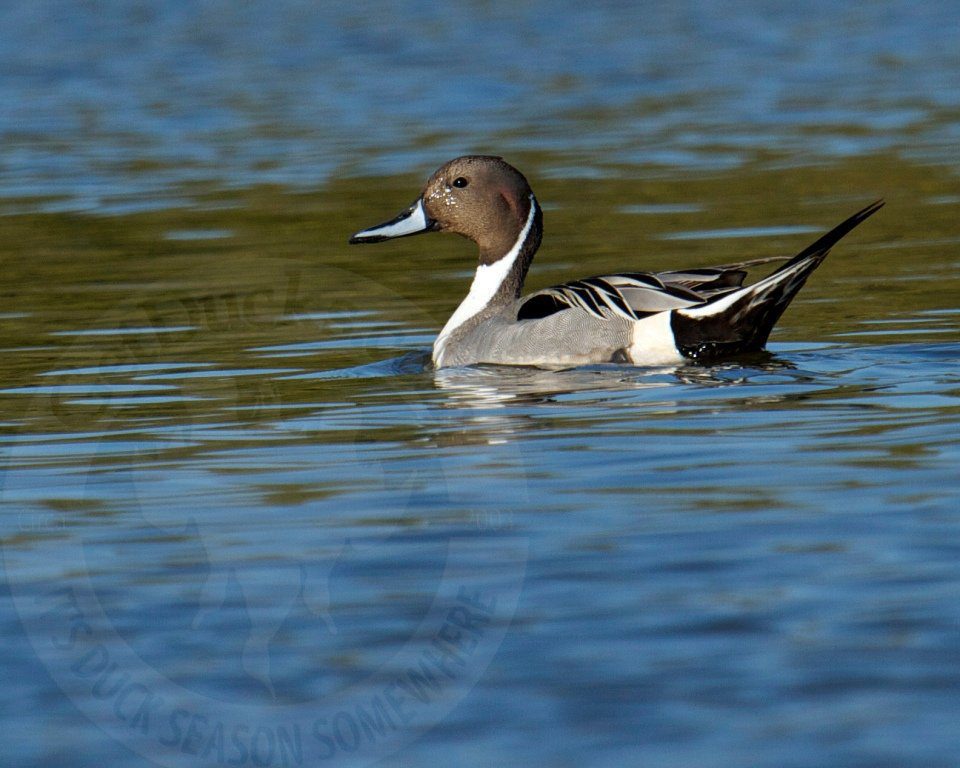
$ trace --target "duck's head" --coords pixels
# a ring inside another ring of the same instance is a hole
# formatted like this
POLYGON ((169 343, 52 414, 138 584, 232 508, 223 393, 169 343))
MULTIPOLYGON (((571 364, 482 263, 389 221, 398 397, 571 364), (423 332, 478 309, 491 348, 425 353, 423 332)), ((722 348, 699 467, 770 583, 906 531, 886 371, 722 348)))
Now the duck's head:
POLYGON ((459 157, 444 164, 428 179, 421 194, 413 204, 392 220, 356 233, 348 241, 353 244, 375 242, 432 231, 451 232, 467 237, 479 245, 481 264, 492 264, 511 252, 522 236, 535 251, 540 239, 540 213, 529 184, 522 174, 499 157, 478 155, 459 157))

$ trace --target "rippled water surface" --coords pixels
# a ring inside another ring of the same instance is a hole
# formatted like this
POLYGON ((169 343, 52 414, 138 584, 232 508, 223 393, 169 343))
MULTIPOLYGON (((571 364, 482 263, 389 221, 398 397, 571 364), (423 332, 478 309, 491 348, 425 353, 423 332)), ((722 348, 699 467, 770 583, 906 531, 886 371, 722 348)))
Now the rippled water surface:
POLYGON ((5 764, 38 766, 533 765, 568 766, 955 766, 960 752, 960 165, 960 80, 953 4, 735 3, 721 13, 697 5, 450 4, 160 3, 21 3, 0 10, 0 259, 0 553, 0 668, 5 764), (884 196, 887 206, 838 245, 779 323, 768 354, 711 366, 653 369, 605 366, 559 371, 489 368, 433 371, 428 348, 469 284, 473 253, 467 242, 435 235, 352 249, 346 236, 403 208, 434 166, 465 151, 497 152, 524 169, 545 209, 546 236, 529 287, 616 269, 679 268, 794 252, 862 205, 884 196))

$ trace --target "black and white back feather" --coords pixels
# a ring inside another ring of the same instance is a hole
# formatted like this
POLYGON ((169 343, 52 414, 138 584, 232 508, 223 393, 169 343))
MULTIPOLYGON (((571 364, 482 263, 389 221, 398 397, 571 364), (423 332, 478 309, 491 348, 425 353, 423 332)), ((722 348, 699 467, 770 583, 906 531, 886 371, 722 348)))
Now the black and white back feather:
POLYGON ((637 320, 649 315, 668 310, 694 307, 742 287, 748 267, 783 260, 789 257, 774 257, 718 267, 650 273, 635 272, 595 276, 565 283, 538 291, 525 298, 518 311, 518 320, 541 318, 566 309, 580 309, 600 319, 622 318, 637 320))

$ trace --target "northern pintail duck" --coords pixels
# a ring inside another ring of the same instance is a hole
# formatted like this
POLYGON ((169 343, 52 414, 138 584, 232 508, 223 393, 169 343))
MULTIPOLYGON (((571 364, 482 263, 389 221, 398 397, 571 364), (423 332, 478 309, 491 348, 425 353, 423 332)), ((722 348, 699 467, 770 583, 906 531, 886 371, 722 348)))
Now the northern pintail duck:
POLYGON ((349 243, 369 243, 431 231, 453 232, 473 240, 479 247, 479 264, 467 295, 444 326, 433 346, 433 360, 437 368, 485 363, 553 367, 612 362, 651 365, 677 364, 687 360, 704 360, 762 350, 776 321, 834 244, 883 205, 879 200, 847 219, 764 278, 744 288, 748 268, 787 257, 775 257, 713 267, 653 273, 633 272, 591 277, 548 288, 521 298, 523 283, 542 236, 542 211, 524 175, 497 156, 462 156, 443 165, 428 180, 418 200, 391 221, 355 233, 349 243))

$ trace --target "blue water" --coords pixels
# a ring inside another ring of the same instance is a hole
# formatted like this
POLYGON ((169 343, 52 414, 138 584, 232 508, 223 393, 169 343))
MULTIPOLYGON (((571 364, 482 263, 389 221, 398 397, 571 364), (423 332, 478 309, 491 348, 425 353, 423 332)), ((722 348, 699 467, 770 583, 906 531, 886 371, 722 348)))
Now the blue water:
MULTIPOLYGON (((562 372, 479 371, 416 372, 417 361, 389 360, 353 379, 347 403, 287 402, 252 421, 219 402, 220 423, 137 424, 134 416, 112 416, 95 432, 28 435, 8 442, 4 503, 19 510, 3 555, 16 611, 4 620, 3 674, 10 686, 8 748, 31 764, 98 764, 142 758, 170 765, 217 764, 217 758, 284 764, 279 742, 284 729, 308 765, 330 756, 348 765, 386 756, 386 764, 430 764, 452 754, 467 765, 513 760, 549 764, 949 765, 957 737, 950 723, 957 706, 956 602, 960 440, 956 428, 959 367, 954 346, 904 343, 875 349, 789 345, 760 367, 734 365, 661 372, 604 368, 562 372), (444 626, 462 591, 490 610, 476 613, 479 630, 449 678, 429 660, 435 680, 418 695, 395 685, 399 713, 365 733, 360 717, 397 677, 417 669, 444 626), (130 725, 146 696, 156 696, 149 724, 130 725), (221 751, 217 723, 228 735, 221 751)), ((109 401, 113 412, 149 407, 150 397, 130 392, 109 401)), ((77 384, 76 403, 100 403, 104 388, 77 384)), ((175 381, 191 373, 146 371, 136 379, 175 381)), ((59 378, 80 381, 89 373, 65 371, 59 378)))
POLYGON ((960 87, 953 2, 799 3, 740 2, 715 7, 698 3, 455 3, 432 7, 419 3, 202 2, 105 0, 95 3, 45 0, 0 8, 0 135, 4 196, 50 196, 53 209, 120 211, 172 204, 183 195, 183 182, 235 185, 268 182, 310 187, 337 175, 434 169, 440 159, 480 149, 499 152, 552 150, 556 174, 571 175, 623 164, 653 164, 710 169, 736 166, 758 148, 802 158, 855 155, 883 149, 954 164, 960 87))
POLYGON ((4 766, 502 765, 675 767, 956 766, 960 752, 960 374, 956 220, 959 77, 954 3, 659 4, 333 3, 23 2, 0 8, 0 207, 6 277, 0 314, 0 701, 4 766), (600 366, 560 372, 494 368, 432 371, 427 350, 469 274, 463 260, 388 247, 371 266, 351 266, 345 236, 387 216, 406 179, 464 151, 503 152, 529 161, 556 226, 538 264, 547 278, 612 257, 607 235, 656 249, 659 259, 726 259, 793 248, 822 228, 822 210, 848 212, 850 198, 886 188, 891 204, 836 250, 785 317, 768 357, 670 370, 600 366), (610 218, 588 206, 634 179, 731 180, 723 195, 617 198, 610 218), (800 213, 767 217, 772 169, 798 174, 837 166, 836 186, 783 191, 800 213), (594 227, 590 252, 574 247, 573 225, 594 227))

